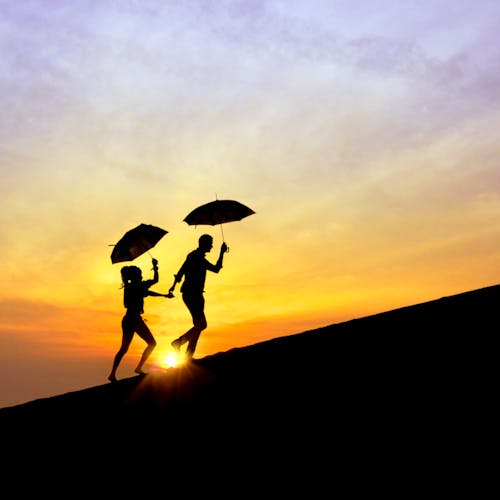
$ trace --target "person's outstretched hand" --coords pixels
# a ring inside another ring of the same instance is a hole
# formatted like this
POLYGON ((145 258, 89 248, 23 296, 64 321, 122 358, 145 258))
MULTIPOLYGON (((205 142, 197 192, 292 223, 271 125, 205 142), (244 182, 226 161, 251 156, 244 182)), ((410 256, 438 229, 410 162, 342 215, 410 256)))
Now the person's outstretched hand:
POLYGON ((152 263, 154 268, 156 268, 158 265, 158 260, 154 258, 152 258, 152 263))
POLYGON ((221 246, 221 253, 225 253, 229 251, 229 248, 225 242, 223 242, 221 246))

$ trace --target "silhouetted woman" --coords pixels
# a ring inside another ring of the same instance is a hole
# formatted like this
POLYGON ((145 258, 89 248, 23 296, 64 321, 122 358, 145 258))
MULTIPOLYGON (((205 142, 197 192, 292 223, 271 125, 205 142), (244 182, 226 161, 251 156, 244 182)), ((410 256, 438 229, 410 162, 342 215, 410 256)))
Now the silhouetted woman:
POLYGON ((135 332, 148 344, 143 352, 140 360, 135 370, 137 374, 144 374, 143 366, 157 344, 149 328, 146 324, 142 316, 144 307, 144 297, 151 296, 167 297, 167 294, 157 293, 148 289, 159 281, 158 262, 156 259, 152 259, 154 274, 153 280, 142 280, 142 272, 140 268, 136 266, 126 266, 122 267, 121 272, 124 294, 124 305, 126 309, 126 313, 122 319, 122 341, 121 346, 115 356, 110 374, 108 380, 112 382, 117 381, 116 372, 122 359, 127 352, 132 341, 135 332))

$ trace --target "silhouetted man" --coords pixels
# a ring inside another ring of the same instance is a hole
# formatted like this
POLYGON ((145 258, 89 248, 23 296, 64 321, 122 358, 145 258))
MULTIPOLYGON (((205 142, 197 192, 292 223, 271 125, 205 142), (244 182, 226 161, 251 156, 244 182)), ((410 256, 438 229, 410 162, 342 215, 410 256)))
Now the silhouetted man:
POLYGON ((181 286, 182 297, 193 319, 193 327, 171 343, 172 347, 179 352, 182 345, 188 343, 186 350, 186 355, 188 359, 192 358, 194 354, 200 334, 207 327, 207 323, 204 311, 205 300, 203 295, 207 270, 216 273, 222 269, 224 253, 228 250, 225 242, 222 243, 218 259, 214 265, 206 259, 205 254, 211 250, 213 245, 213 239, 211 235, 207 234, 203 234, 199 239, 198 248, 190 252, 187 256, 179 271, 174 277, 174 281, 169 291, 169 295, 173 294, 176 284, 184 280, 181 286))

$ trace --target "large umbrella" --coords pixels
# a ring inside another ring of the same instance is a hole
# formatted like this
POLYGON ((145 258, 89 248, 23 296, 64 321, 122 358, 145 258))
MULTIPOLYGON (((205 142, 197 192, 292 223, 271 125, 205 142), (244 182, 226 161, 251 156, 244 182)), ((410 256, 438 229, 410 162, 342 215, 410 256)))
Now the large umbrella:
POLYGON ((154 247, 159 240, 168 232, 159 227, 153 225, 141 223, 141 224, 125 233, 121 239, 115 244, 111 256, 111 262, 115 263, 127 261, 131 261, 154 247))
POLYGON ((222 224, 235 221, 238 221, 255 213, 254 211, 247 206, 235 200, 219 200, 218 199, 200 206, 196 208, 187 215, 183 220, 189 225, 221 225, 222 238, 224 242, 224 236, 222 224))

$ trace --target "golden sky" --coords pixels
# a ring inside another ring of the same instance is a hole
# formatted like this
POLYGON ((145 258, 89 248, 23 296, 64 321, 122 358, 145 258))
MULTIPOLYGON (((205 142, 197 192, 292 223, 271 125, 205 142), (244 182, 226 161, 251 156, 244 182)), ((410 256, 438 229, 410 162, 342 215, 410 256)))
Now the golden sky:
MULTIPOLYGON (((500 283, 500 143, 500 3, 495 0, 342 1, 324 0, 187 2, 86 0, 17 2, 0 1, 0 61, 2 116, 0 123, 0 213, 2 269, 0 278, 0 408, 105 383, 121 338, 120 323, 123 313, 120 266, 110 261, 112 247, 128 229, 145 222, 169 231, 153 250, 134 261, 149 278, 152 256, 160 261, 160 283, 153 289, 166 293, 183 259, 204 232, 214 235, 214 249, 206 257, 215 262, 223 235, 230 248, 220 274, 207 276, 205 299, 208 325, 199 342, 197 357, 433 299, 500 283), (256 212, 244 220, 219 226, 189 226, 182 220, 193 208, 217 198, 239 200, 256 212)), ((146 298, 145 316, 158 342, 148 368, 160 370, 171 341, 190 327, 190 317, 177 290, 175 299, 146 298)), ((136 337, 120 368, 118 378, 132 376, 144 343, 136 337)))

